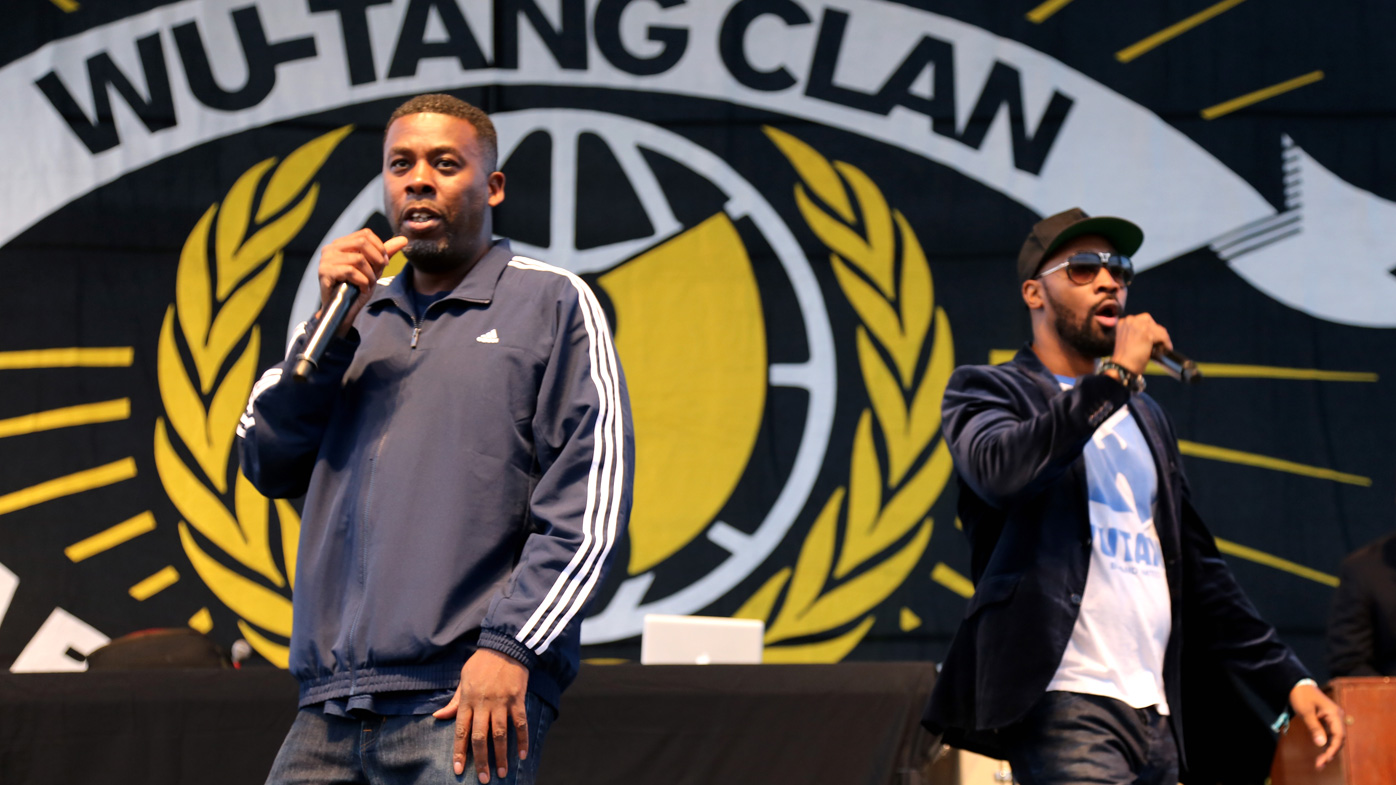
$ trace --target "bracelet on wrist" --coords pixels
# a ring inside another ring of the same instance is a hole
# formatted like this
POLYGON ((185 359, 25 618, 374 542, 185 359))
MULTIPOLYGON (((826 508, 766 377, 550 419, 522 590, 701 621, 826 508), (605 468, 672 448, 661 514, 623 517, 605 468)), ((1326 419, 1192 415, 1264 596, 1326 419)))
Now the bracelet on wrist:
POLYGON ((1141 374, 1136 373, 1115 362, 1111 359, 1106 358, 1097 361, 1097 373, 1103 374, 1109 370, 1114 370, 1118 375, 1118 379, 1121 384, 1133 393, 1140 393, 1146 388, 1146 381, 1141 374))

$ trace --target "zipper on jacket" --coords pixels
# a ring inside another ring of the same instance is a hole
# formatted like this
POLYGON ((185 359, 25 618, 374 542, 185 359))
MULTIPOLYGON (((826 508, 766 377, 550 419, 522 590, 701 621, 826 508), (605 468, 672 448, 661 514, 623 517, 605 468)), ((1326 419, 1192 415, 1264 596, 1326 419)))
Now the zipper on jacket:
MULTIPOLYGON (((422 320, 425 316, 424 312, 420 318, 416 312, 415 304, 413 308, 402 308, 402 303, 397 303, 399 308, 404 314, 408 316, 412 324, 412 333, 409 348, 414 350, 418 347, 418 343, 423 324, 422 320)), ((428 312, 431 306, 428 306, 428 312)))
POLYGON ((359 604, 350 627, 347 645, 347 657, 350 673, 350 691, 352 695, 356 690, 358 665, 355 650, 357 632, 366 600, 363 594, 367 582, 366 567, 367 561, 368 515, 371 507, 377 467, 381 457, 382 449, 388 434, 384 433, 379 440, 373 456, 370 460, 369 476, 362 509, 359 514, 357 571, 361 594, 359 604))
MULTIPOLYGON (((397 303, 400 310, 402 310, 408 315, 412 322, 413 330, 409 348, 415 350, 418 346, 419 337, 422 331, 423 324, 422 320, 432 307, 436 307, 440 303, 446 300, 438 300, 430 304, 420 319, 415 313, 415 308, 411 311, 403 309, 400 302, 397 303)), ((454 298, 471 304, 482 305, 488 305, 490 300, 483 300, 467 298, 454 298)))

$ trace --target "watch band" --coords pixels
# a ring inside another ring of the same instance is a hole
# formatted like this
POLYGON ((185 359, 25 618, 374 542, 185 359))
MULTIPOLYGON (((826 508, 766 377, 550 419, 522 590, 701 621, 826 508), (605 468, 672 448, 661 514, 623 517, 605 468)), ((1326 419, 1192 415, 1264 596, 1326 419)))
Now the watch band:
POLYGON ((1109 359, 1104 359, 1097 362, 1097 373, 1102 373, 1113 368, 1117 372, 1121 384, 1134 393, 1141 393, 1146 388, 1146 381, 1141 374, 1136 373, 1109 359))

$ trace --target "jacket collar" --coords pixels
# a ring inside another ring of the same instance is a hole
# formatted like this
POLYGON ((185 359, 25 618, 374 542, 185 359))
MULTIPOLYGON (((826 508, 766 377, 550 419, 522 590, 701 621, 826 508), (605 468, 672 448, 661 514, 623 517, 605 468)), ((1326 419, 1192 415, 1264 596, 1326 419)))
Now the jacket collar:
MULTIPOLYGON (((499 279, 513 256, 508 239, 499 239, 494 241, 490 249, 473 265, 459 284, 443 300, 458 300, 475 304, 488 304, 492 301, 499 279)), ((410 283, 412 272, 410 264, 398 275, 380 279, 365 307, 373 308, 390 301, 406 313, 412 313, 410 283)))
POLYGON ((1061 388, 1055 376, 1040 360, 1033 349, 1030 342, 1025 342, 1013 359, 1012 363, 1027 374, 1048 394, 1049 398, 1061 393, 1061 388))

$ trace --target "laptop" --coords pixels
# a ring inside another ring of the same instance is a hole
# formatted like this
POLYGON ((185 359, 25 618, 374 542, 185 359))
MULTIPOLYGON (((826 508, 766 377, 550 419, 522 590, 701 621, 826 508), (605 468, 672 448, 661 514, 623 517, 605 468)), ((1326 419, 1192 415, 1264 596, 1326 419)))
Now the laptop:
POLYGON ((645 614, 641 645, 641 664, 759 664, 762 660, 764 623, 756 620, 710 617, 645 614))

